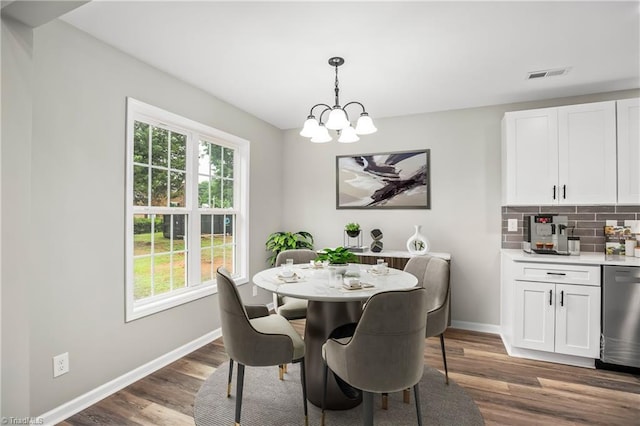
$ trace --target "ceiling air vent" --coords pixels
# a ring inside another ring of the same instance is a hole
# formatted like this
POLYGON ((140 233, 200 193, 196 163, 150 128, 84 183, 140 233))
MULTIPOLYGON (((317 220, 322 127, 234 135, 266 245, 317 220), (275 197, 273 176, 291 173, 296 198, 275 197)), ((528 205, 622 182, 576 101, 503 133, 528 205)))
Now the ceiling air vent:
POLYGON ((564 75, 568 73, 570 68, 569 67, 565 68, 561 68, 548 70, 534 71, 528 73, 527 78, 529 80, 564 75))

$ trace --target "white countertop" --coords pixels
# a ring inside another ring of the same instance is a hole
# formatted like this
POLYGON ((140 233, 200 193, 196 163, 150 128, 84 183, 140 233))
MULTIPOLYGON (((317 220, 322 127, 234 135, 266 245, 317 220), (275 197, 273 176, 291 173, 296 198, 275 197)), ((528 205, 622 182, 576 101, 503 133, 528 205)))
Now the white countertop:
POLYGON ((518 249, 501 249, 502 253, 508 256, 515 262, 532 262, 547 263, 570 264, 593 265, 631 266, 640 267, 640 258, 636 257, 606 255, 603 253, 583 253, 578 256, 549 255, 532 253, 530 254, 518 249))

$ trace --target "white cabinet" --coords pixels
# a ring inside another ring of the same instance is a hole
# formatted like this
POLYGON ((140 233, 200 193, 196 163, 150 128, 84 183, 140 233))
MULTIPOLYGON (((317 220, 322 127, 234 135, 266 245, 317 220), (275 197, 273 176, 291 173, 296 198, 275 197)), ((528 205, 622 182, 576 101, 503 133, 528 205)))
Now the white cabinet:
POLYGON ((503 204, 509 205, 603 204, 616 202, 616 101, 610 101, 505 113, 502 124, 503 134, 503 204))
POLYGON ((514 293, 513 346, 517 347, 561 354, 592 358, 599 358, 600 326, 600 267, 593 266, 533 264, 523 263, 518 265, 519 271, 514 282, 514 293), (537 277, 540 281, 531 281, 537 277))
POLYGON ((623 204, 636 204, 640 203, 640 98, 629 99, 617 101, 618 150, 618 203, 623 204))

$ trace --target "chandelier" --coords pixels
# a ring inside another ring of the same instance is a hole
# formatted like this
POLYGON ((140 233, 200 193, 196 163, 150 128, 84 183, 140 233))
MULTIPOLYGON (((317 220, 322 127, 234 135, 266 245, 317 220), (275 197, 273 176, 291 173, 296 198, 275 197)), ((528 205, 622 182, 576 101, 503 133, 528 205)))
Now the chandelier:
POLYGON ((344 64, 344 59, 340 57, 333 57, 328 60, 329 65, 335 68, 335 105, 332 107, 326 104, 322 103, 317 104, 312 107, 301 131, 300 135, 311 139, 311 142, 318 143, 324 143, 333 140, 328 130, 336 130, 339 136, 338 142, 345 143, 355 142, 359 140, 359 135, 365 135, 375 133, 377 130, 362 103, 355 101, 350 102, 341 107, 339 101, 339 92, 338 67, 344 64), (355 128, 351 125, 346 108, 352 105, 359 105, 362 109, 355 128), (324 108, 320 114, 318 121, 314 115, 314 109, 319 107, 324 108), (326 112, 329 112, 326 123, 322 120, 326 112))

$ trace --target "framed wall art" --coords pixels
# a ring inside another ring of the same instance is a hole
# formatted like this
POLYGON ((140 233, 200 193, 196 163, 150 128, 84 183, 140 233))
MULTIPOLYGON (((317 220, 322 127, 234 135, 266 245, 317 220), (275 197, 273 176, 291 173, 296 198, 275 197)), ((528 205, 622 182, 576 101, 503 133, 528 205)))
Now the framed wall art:
POLYGON ((340 156, 336 156, 336 209, 430 209, 430 149, 423 150, 340 156))

